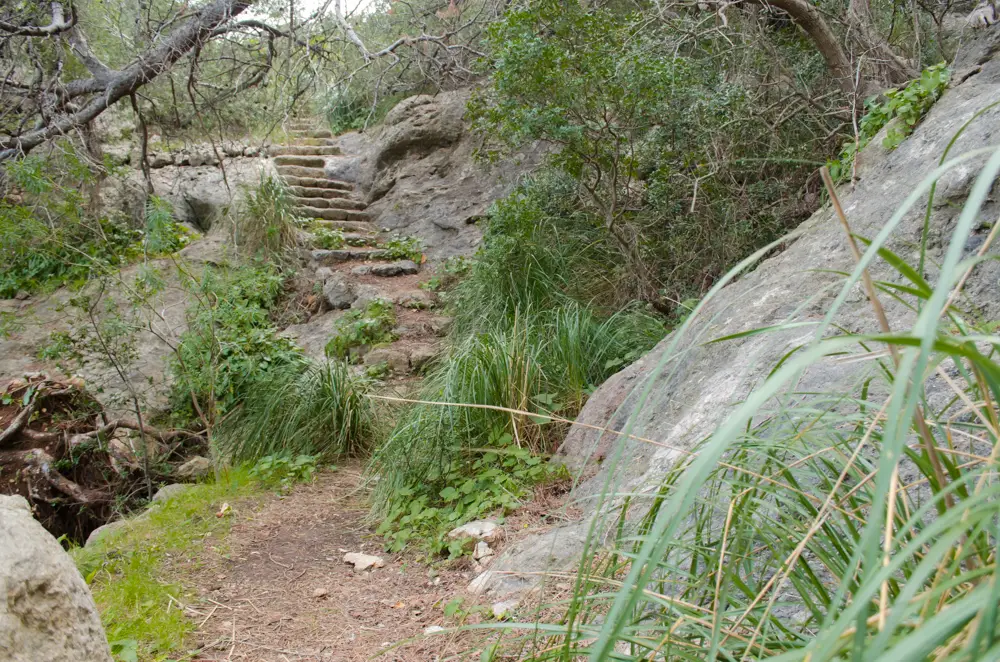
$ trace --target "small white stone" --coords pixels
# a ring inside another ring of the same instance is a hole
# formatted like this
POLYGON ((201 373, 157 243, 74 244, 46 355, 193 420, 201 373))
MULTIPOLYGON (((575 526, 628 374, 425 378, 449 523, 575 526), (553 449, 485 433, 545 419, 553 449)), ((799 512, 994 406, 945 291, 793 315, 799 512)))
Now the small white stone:
POLYGON ((453 539, 470 538, 481 540, 493 540, 499 535, 500 529, 498 525, 494 522, 486 520, 480 520, 467 523, 450 531, 448 537, 453 539))
POLYGON ((384 561, 381 557, 352 552, 344 555, 343 562, 353 565, 356 572, 362 572, 374 568, 381 568, 385 565, 384 561))
POLYGON ((437 625, 431 625, 424 629, 424 634, 428 635, 437 633, 445 631, 445 628, 437 625))
POLYGON ((493 551, 485 541, 479 541, 476 545, 473 554, 473 558, 476 560, 480 560, 493 554, 493 551))
POLYGON ((510 600, 498 602, 492 605, 492 612, 495 619, 500 620, 506 617, 518 606, 519 602, 516 600, 510 600))

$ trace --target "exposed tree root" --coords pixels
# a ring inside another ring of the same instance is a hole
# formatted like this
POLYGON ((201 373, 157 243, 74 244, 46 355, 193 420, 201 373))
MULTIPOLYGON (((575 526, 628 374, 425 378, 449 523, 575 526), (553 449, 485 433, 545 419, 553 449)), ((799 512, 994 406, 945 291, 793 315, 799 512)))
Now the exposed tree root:
POLYGON ((171 458, 191 442, 202 443, 200 435, 184 430, 155 428, 128 418, 108 419, 98 401, 87 392, 81 383, 55 380, 42 376, 33 376, 27 379, 15 381, 0 389, 4 404, 0 404, 0 493, 20 494, 30 501, 39 520, 56 535, 66 534, 80 541, 94 528, 104 523, 137 494, 147 492, 136 487, 148 484, 144 466, 156 467, 148 479, 158 482, 169 480, 171 458))

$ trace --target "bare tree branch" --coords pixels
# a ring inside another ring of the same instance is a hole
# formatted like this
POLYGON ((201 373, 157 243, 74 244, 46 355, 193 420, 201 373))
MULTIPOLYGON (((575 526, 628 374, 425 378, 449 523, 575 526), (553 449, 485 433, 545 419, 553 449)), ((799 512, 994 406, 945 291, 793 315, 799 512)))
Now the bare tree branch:
POLYGON ((46 37, 70 30, 77 24, 77 15, 71 2, 70 5, 70 15, 67 19, 61 2, 51 2, 51 9, 52 19, 48 26, 20 26, 0 20, 0 32, 5 33, 0 36, 6 37, 17 36, 46 37))

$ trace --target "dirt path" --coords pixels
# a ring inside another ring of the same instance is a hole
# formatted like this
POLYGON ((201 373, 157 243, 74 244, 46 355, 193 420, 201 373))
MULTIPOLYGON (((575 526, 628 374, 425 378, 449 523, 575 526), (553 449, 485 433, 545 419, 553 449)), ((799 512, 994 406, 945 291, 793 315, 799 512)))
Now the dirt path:
MULTIPOLYGON (((441 568, 433 580, 428 574, 429 567, 411 557, 383 554, 380 541, 364 523, 366 510, 359 466, 346 466, 334 472, 324 472, 311 484, 297 486, 290 494, 234 505, 235 522, 227 540, 220 547, 207 548, 181 570, 183 583, 199 595, 198 603, 189 605, 201 614, 195 642, 205 648, 196 661, 230 661, 277 662, 366 660, 396 642, 421 635, 430 625, 455 625, 445 621, 442 606, 456 595, 462 595, 471 573, 441 568), (358 575, 341 559, 347 551, 374 554, 384 557, 386 567, 358 575)), ((473 644, 465 634, 462 638, 433 636, 391 650, 377 660, 425 662, 459 655, 473 644)))

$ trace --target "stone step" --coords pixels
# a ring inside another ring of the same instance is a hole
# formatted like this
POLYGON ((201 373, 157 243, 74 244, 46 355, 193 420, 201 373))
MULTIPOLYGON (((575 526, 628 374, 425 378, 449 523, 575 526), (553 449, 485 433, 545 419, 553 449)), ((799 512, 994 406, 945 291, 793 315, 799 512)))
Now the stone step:
MULTIPOLYGON (((294 176, 284 176, 285 183, 289 186, 306 189, 328 189, 346 192, 354 189, 353 185, 342 181, 323 178, 302 177, 294 176)), ((322 197, 316 196, 306 195, 305 197, 322 197)))
POLYGON ((284 177, 299 177, 317 179, 322 179, 326 177, 323 167, 308 167, 296 165, 286 165, 276 164, 277 172, 284 177))
POLYGON ((351 261, 365 261, 385 259, 388 255, 385 250, 374 248, 350 248, 333 250, 316 249, 311 252, 312 259, 321 266, 331 266, 339 263, 351 261))
POLYGON ((350 191, 328 188, 317 188, 297 186, 289 186, 289 192, 294 196, 304 200, 310 201, 306 202, 299 201, 303 204, 311 204, 312 201, 320 199, 342 199, 346 198, 350 195, 350 191))
POLYGON ((320 219, 314 221, 315 226, 346 232, 377 232, 377 228, 370 222, 358 221, 334 220, 326 220, 320 219))
POLYGON ((352 274, 357 275, 369 275, 381 277, 395 277, 415 274, 419 272, 419 265, 410 260, 399 260, 393 262, 370 265, 360 265, 352 269, 352 274))
POLYGON ((334 137, 331 131, 325 130, 307 129, 309 130, 291 130, 290 134, 297 137, 312 138, 323 138, 330 139, 334 137))
POLYGON ((333 220, 372 221, 371 216, 365 212, 341 209, 319 208, 308 206, 296 206, 293 211, 298 215, 307 218, 314 219, 333 220))
POLYGON ((335 146, 320 146, 298 145, 286 145, 271 147, 268 153, 272 156, 334 156, 341 155, 341 151, 339 147, 335 146))
POLYGON ((351 232, 344 232, 345 243, 349 246, 356 247, 376 247, 378 243, 378 235, 375 233, 351 232))
MULTIPOLYGON (((364 210, 366 206, 364 202, 352 199, 341 197, 309 196, 302 197, 293 197, 292 202, 296 205, 304 207, 335 209, 342 209, 360 211, 364 210)), ((324 192, 330 189, 314 189, 317 191, 324 192)))
POLYGON ((325 167, 325 158, 318 156, 285 155, 287 156, 275 156, 274 163, 278 166, 298 166, 310 168, 317 168, 321 170, 325 167))
POLYGON ((340 144, 336 139, 328 138, 291 137, 289 144, 297 146, 337 146, 340 144))

